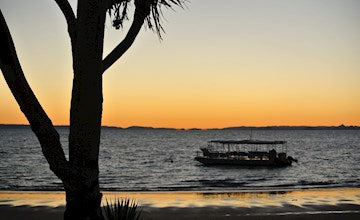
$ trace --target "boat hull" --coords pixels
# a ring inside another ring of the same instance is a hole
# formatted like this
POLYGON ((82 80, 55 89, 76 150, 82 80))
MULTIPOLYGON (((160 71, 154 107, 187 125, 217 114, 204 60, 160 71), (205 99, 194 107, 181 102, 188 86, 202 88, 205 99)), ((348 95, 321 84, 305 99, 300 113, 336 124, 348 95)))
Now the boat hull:
POLYGON ((246 166, 278 166, 276 167, 290 166, 292 162, 288 160, 284 161, 276 160, 272 161, 268 160, 247 160, 232 158, 212 158, 198 156, 194 159, 205 165, 225 165, 246 166))

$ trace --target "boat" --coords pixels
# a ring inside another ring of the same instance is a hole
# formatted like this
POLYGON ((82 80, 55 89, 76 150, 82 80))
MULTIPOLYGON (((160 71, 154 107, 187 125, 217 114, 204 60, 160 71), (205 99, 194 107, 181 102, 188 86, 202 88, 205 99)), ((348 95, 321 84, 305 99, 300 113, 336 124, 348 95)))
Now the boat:
POLYGON ((202 151, 198 151, 195 160, 205 165, 225 165, 248 166, 270 166, 279 167, 290 166, 293 162, 297 162, 297 160, 290 156, 287 156, 287 141, 274 141, 252 140, 212 140, 208 142, 207 147, 199 149, 202 151))

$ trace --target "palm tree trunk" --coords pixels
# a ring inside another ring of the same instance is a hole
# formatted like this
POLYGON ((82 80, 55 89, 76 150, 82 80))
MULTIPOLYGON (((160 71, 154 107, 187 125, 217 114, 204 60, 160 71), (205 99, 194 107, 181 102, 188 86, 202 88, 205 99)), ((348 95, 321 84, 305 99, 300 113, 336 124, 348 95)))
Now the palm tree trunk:
POLYGON ((75 170, 75 175, 71 176, 68 181, 64 182, 67 204, 64 219, 103 219, 101 213, 100 206, 102 195, 99 188, 99 168, 98 163, 102 109, 102 61, 105 15, 106 13, 103 1, 98 0, 96 1, 79 1, 77 15, 77 40, 75 43, 73 51, 74 61, 73 65, 74 73, 70 118, 69 151, 69 162, 71 169, 75 170))

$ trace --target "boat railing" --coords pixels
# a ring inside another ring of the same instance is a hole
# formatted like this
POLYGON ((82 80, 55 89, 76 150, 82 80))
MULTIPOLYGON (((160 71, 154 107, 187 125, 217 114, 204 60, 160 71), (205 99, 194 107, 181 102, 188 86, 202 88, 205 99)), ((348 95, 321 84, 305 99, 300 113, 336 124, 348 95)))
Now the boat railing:
POLYGON ((258 157, 269 156, 269 152, 261 151, 249 151, 248 154, 254 156, 258 157))
POLYGON ((196 151, 196 155, 197 157, 202 156, 202 152, 200 151, 196 151))
POLYGON ((221 146, 209 146, 202 149, 206 149, 210 152, 215 153, 237 152, 257 152, 261 154, 262 153, 267 153, 271 151, 271 150, 275 150, 278 153, 287 153, 287 146, 285 145, 280 145, 278 146, 229 146, 225 147, 221 146))

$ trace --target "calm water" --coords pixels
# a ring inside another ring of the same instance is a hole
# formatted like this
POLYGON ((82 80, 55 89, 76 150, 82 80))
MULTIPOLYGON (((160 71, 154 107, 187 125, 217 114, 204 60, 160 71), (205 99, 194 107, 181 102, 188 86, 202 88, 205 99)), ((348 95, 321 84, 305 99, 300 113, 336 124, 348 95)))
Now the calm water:
MULTIPOLYGON (((288 141, 288 154, 300 160, 287 168, 250 168, 228 167, 207 167, 193 160, 199 147, 206 146, 207 141, 213 139, 248 139, 251 131, 189 131, 155 130, 133 130, 103 129, 102 134, 100 156, 100 182, 102 189, 115 191, 138 190, 166 191, 171 190, 243 190, 264 189, 340 187, 346 186, 353 187, 360 187, 360 130, 338 130, 287 130, 277 130, 253 131, 253 139, 284 140, 288 141)), ((49 169, 36 138, 29 128, 13 128, 11 129, 0 129, 0 190, 62 190, 61 183, 49 169)), ((58 128, 62 140, 63 146, 67 145, 68 128, 58 128)), ((67 147, 63 148, 67 154, 67 147)))

